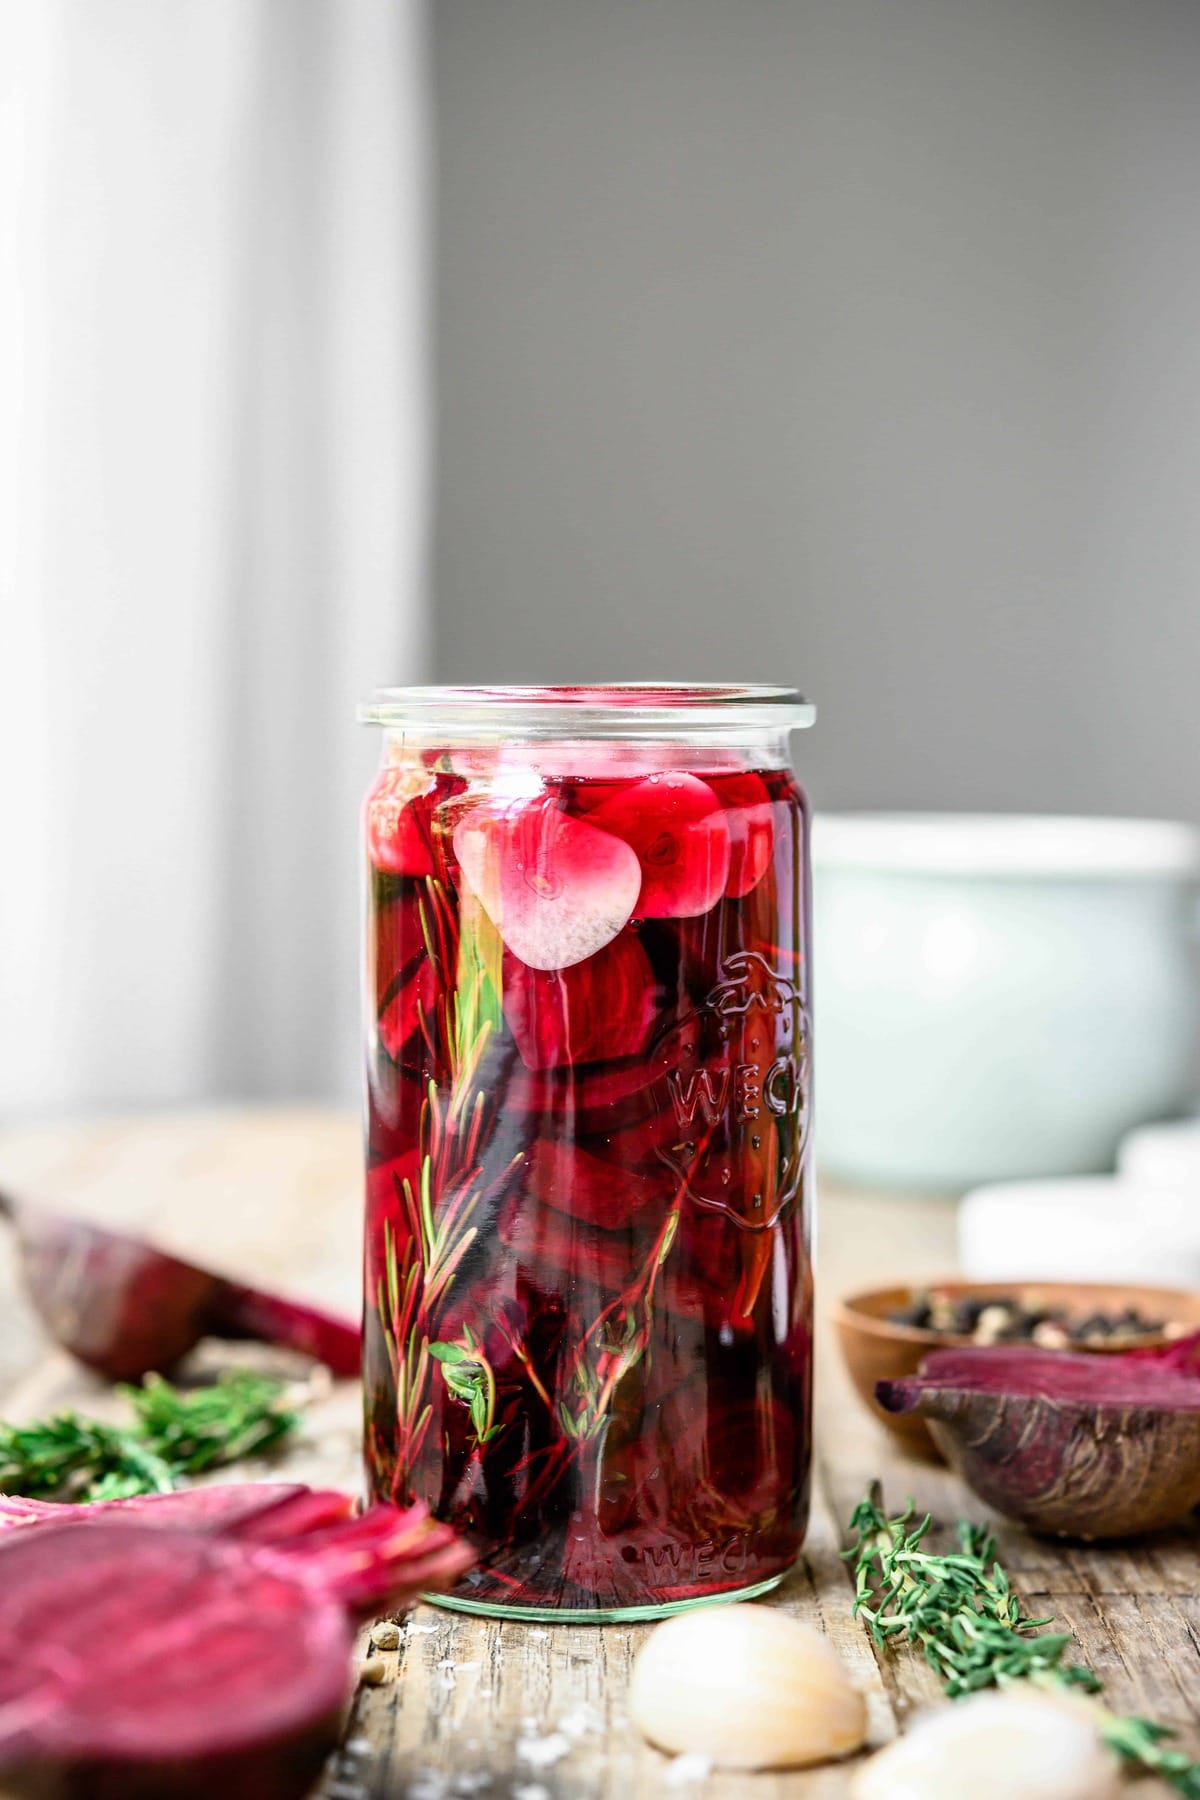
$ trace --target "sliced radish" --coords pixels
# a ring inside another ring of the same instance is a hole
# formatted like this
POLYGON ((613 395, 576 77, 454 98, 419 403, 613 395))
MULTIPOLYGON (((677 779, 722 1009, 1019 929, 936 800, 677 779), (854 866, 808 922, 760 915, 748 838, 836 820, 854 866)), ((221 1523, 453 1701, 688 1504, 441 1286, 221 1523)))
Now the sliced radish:
POLYGON ((774 842, 773 814, 768 789, 757 775, 747 772, 742 774, 714 777, 710 783, 724 807, 731 838, 730 874, 723 890, 727 896, 739 897, 749 893, 760 881, 770 865, 774 842))
POLYGON ((641 870, 641 890, 635 906, 639 916, 677 918, 705 913, 722 894, 730 872, 731 838, 724 811, 712 787, 690 774, 671 772, 639 781, 616 792, 588 814, 589 823, 627 843, 636 854, 641 870))
POLYGON ((648 1040, 655 1016, 655 985, 652 969, 635 933, 625 932, 585 961, 555 970, 533 968, 511 955, 504 957, 502 1006, 525 1065, 536 1071, 639 1054, 648 1040))
POLYGON ((642 877, 637 858, 627 843, 559 810, 552 799, 542 796, 503 808, 481 807, 462 820, 454 831, 453 845, 463 876, 497 928, 507 948, 531 969, 561 970, 582 962, 612 942, 632 915, 642 877))
POLYGON ((394 764, 385 769, 368 795, 365 807, 365 821, 368 850, 372 863, 385 873, 418 878, 432 875, 434 871, 430 834, 431 806, 419 804, 427 800, 437 785, 435 776, 421 766, 394 764))

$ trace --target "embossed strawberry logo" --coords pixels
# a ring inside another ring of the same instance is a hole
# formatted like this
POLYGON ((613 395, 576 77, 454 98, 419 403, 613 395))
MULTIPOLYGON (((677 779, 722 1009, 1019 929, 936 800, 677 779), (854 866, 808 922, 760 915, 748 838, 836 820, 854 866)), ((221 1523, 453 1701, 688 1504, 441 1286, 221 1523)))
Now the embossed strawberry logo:
POLYGON ((637 855, 622 839, 561 811, 549 797, 540 797, 500 808, 480 808, 459 822, 452 845, 463 875, 514 956, 533 970, 559 970, 581 962, 612 942, 631 917, 643 878, 637 855))
POLYGON ((693 775, 680 772, 656 774, 615 792, 587 815, 590 823, 629 845, 636 854, 641 872, 641 890, 635 907, 639 916, 679 918, 703 914, 720 898, 730 874, 731 836, 725 813, 713 788, 693 775))

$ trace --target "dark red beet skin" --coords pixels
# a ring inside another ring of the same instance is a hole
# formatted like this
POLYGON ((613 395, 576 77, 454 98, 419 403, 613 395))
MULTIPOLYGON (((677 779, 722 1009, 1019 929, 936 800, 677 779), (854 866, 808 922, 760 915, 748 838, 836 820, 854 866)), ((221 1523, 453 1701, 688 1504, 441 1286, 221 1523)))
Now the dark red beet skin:
POLYGON ((348 1687, 353 1615, 412 1600, 425 1587, 443 1585, 462 1572, 471 1554, 422 1512, 405 1515, 387 1508, 277 1544, 253 1544, 138 1522, 132 1514, 95 1523, 48 1524, 0 1537, 0 1768, 13 1789, 99 1800, 185 1800, 218 1794, 225 1800, 296 1800, 310 1789, 335 1738, 348 1687))
POLYGON ((8 1215, 16 1232, 28 1292, 50 1335, 82 1363, 111 1380, 138 1380, 148 1372, 168 1372, 206 1335, 260 1340, 300 1351, 325 1363, 338 1376, 356 1376, 361 1364, 361 1337, 357 1327, 318 1308, 246 1286, 169 1254, 142 1239, 0 1194, 0 1215, 8 1215))

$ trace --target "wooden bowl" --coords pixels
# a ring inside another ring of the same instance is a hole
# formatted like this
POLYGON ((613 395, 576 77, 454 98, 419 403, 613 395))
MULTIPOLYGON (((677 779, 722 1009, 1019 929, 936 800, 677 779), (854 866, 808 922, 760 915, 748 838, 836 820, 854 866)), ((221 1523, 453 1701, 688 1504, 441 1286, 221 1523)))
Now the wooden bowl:
MULTIPOLYGON (((1025 1305, 1043 1304, 1061 1310, 1070 1318, 1085 1318, 1096 1312, 1119 1313, 1130 1307, 1189 1331, 1200 1329, 1200 1293, 1152 1286, 1077 1283, 935 1280, 916 1285, 871 1290, 843 1298, 832 1307, 830 1314, 848 1372, 859 1397, 875 1417, 909 1453, 931 1460, 943 1460, 923 1418, 885 1413, 875 1399, 876 1381, 915 1375, 929 1350, 972 1343, 971 1338, 892 1322, 887 1315, 913 1304, 918 1294, 935 1290, 952 1298, 1011 1298, 1025 1305)), ((1154 1346, 1167 1340, 1161 1331, 1124 1339, 1114 1349, 1154 1346)), ((1108 1345, 1071 1345, 1073 1350, 1106 1355, 1108 1345)))

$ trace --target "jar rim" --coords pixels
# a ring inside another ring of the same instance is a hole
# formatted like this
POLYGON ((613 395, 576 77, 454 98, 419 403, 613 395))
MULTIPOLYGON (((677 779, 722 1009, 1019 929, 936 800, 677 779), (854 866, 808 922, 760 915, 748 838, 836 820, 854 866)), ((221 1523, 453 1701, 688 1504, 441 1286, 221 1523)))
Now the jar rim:
POLYGON ((816 709, 793 688, 763 684, 656 682, 615 682, 577 685, 431 685, 378 688, 359 705, 359 722, 389 726, 458 728, 523 722, 532 732, 606 732, 613 735, 659 728, 801 729, 813 725, 816 709))

